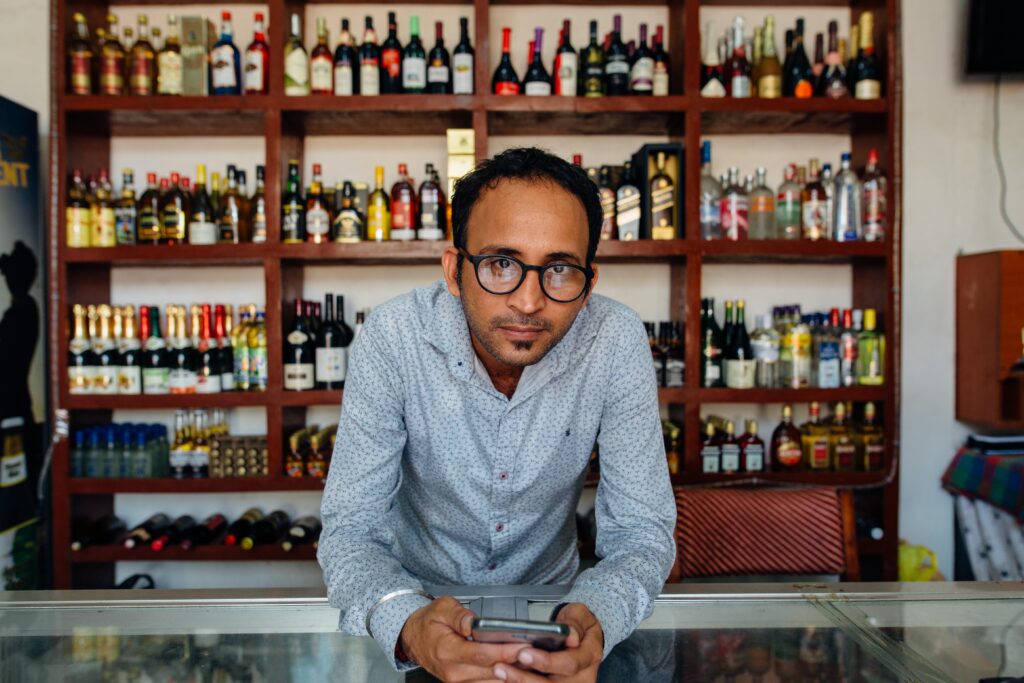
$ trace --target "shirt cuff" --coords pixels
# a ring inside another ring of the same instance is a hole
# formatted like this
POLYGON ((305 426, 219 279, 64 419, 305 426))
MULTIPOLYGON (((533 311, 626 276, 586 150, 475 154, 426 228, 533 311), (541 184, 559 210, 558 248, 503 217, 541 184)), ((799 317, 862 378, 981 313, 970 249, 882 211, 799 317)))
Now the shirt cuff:
POLYGON ((418 668, 418 664, 411 662, 400 662, 396 657, 396 647, 402 630, 411 613, 431 603, 430 599, 413 593, 398 596, 383 603, 375 610, 371 618, 370 625, 372 633, 374 639, 382 649, 396 670, 402 672, 418 668))
POLYGON ((626 638, 630 634, 624 632, 621 614, 622 609, 614 600, 609 598, 607 591, 599 590, 595 587, 575 587, 562 599, 556 609, 570 603, 579 603, 588 608, 600 624, 604 639, 603 659, 607 657, 615 645, 626 638))

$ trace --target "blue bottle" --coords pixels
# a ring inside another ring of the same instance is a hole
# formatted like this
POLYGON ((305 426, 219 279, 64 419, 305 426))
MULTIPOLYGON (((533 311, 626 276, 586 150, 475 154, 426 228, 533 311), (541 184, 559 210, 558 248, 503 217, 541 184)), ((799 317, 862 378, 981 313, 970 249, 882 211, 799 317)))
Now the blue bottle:
POLYGON ((209 65, 211 95, 241 95, 241 77, 240 52, 234 44, 230 12, 224 11, 222 15, 220 38, 211 50, 209 65))
POLYGON ((74 436, 74 444, 71 451, 70 458, 70 468, 72 477, 77 478, 86 476, 85 460, 86 452, 86 444, 87 430, 77 430, 74 436))

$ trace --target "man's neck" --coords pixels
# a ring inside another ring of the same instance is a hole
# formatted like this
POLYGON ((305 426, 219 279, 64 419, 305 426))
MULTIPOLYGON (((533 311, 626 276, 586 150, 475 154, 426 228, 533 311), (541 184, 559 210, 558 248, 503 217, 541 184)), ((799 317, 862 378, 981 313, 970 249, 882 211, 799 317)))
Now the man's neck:
POLYGON ((486 370, 495 389, 510 399, 514 395, 523 371, 523 366, 513 366, 503 363, 492 356, 479 344, 475 337, 471 334, 471 340, 474 351, 486 370))

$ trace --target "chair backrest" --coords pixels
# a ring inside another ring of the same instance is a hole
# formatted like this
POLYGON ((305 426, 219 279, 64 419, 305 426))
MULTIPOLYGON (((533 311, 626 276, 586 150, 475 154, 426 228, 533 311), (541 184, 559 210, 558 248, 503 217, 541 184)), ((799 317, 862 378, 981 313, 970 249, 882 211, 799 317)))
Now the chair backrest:
POLYGON ((677 561, 669 581, 713 577, 778 577, 838 575, 845 580, 854 581, 860 578, 852 493, 829 488, 721 487, 680 489, 676 491, 677 511, 676 537, 677 561))

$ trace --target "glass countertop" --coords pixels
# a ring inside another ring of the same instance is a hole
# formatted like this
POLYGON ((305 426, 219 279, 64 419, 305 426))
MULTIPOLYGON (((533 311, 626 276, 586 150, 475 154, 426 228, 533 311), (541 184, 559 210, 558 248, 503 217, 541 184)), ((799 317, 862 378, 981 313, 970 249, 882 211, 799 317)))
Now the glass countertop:
MULTIPOLYGON (((1024 584, 823 584, 669 585, 658 599, 653 613, 630 638, 617 646, 602 665, 599 680, 640 682, 775 683, 921 681, 977 683, 985 678, 1024 676, 1024 584)), ((252 683, 288 681, 377 682, 431 679, 420 672, 408 675, 394 673, 383 653, 370 638, 346 636, 337 631, 338 611, 330 607, 321 593, 304 590, 213 590, 209 591, 81 591, 0 593, 0 681, 11 683, 54 681, 252 683)), ((431 589, 434 594, 451 593, 472 607, 480 599, 527 598, 529 618, 546 619, 566 587, 443 587, 431 589)))

